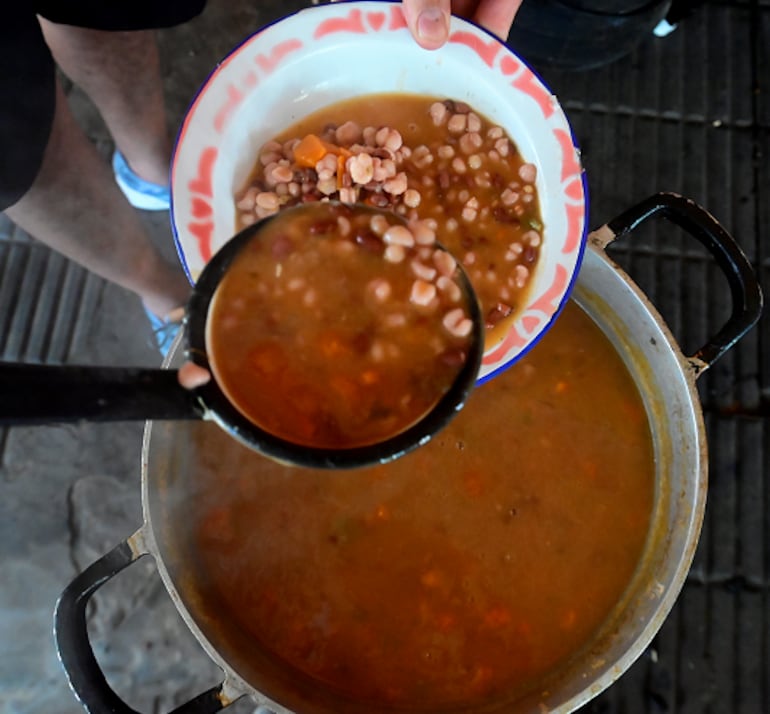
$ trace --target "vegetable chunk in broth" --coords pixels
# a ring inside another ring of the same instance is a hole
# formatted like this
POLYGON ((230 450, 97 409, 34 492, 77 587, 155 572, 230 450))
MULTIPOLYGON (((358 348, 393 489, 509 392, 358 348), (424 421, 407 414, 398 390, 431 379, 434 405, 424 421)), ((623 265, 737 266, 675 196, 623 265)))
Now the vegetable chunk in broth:
MULTIPOLYGON (((587 315, 571 302, 549 333, 524 359, 475 391, 458 417, 431 443, 388 465, 341 473, 285 468, 233 444, 215 430, 204 430, 190 457, 199 489, 193 504, 184 506, 198 571, 189 575, 195 602, 203 603, 215 646, 237 632, 244 661, 267 657, 286 671, 286 680, 346 701, 345 710, 365 712, 389 706, 425 711, 452 707, 473 709, 509 703, 547 686, 546 682, 587 646, 623 595, 640 560, 650 524, 654 495, 653 447, 646 412, 634 383, 613 347, 587 315)), ((259 687, 270 695, 269 681, 259 687)))
POLYGON ((326 107, 285 130, 262 147, 256 167, 246 187, 236 196, 237 220, 239 228, 296 203, 329 198, 347 203, 364 203, 431 222, 439 240, 463 264, 478 295, 486 322, 488 347, 500 341, 527 294, 545 236, 536 189, 537 167, 525 161, 504 131, 461 101, 402 94, 365 95, 326 107))

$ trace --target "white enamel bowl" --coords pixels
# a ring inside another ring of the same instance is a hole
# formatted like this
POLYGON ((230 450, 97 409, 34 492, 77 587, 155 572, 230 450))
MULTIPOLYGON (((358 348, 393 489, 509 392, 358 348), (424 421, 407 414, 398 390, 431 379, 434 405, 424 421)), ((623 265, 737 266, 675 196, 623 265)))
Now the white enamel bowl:
POLYGON ((466 102, 506 130, 525 159, 538 167, 537 187, 544 224, 543 243, 528 302, 504 337, 486 349, 479 378, 485 380, 524 354, 543 334, 567 300, 581 260, 586 237, 586 189, 578 153, 567 119, 556 99, 527 65, 500 41, 471 23, 453 17, 448 44, 438 51, 424 51, 413 40, 405 24, 400 2, 338 2, 302 10, 250 36, 218 65, 197 94, 179 132, 172 165, 172 225, 180 258, 192 282, 209 259, 236 231, 233 195, 241 188, 256 161, 260 147, 282 129, 326 105, 362 94, 397 92, 445 97, 466 102))

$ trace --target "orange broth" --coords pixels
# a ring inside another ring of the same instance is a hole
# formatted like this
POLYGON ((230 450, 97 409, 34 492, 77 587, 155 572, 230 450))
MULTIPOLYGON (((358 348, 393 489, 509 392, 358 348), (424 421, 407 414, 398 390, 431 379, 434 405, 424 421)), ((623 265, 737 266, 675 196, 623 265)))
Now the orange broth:
POLYGON ((587 315, 571 302, 552 329, 528 356, 474 392, 458 417, 429 444, 386 466, 341 473, 286 468, 238 447, 215 429, 197 446, 192 459, 213 477, 201 480, 195 502, 193 539, 199 568, 193 583, 201 602, 211 603, 210 620, 230 620, 254 652, 266 653, 288 670, 359 703, 353 710, 365 712, 373 703, 429 710, 513 701, 535 690, 587 645, 624 593, 640 560, 650 524, 655 478, 652 442, 645 410, 633 381, 611 344, 587 315))

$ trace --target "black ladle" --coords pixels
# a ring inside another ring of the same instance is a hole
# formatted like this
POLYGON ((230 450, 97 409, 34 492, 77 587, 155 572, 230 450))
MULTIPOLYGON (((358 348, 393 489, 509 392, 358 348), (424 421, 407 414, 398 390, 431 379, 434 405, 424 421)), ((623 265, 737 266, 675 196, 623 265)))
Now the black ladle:
MULTIPOLYGON (((212 420, 246 446, 278 461, 313 468, 353 468, 388 462, 429 441, 462 407, 476 381, 484 346, 484 330, 480 307, 467 276, 459 266, 459 286, 468 298, 466 307, 473 324, 473 333, 467 358, 451 387, 427 414, 407 429, 381 442, 344 449, 328 449, 294 443, 267 432, 246 418, 234 407, 213 378, 204 385, 191 389, 183 388, 178 381, 178 370, 128 367, 52 366, 0 362, 0 426, 27 425, 88 421, 95 422, 146 420, 176 420, 205 419, 212 420)), ((193 289, 184 317, 185 353, 188 360, 207 369, 206 324, 210 302, 221 279, 238 253, 271 218, 266 218, 243 230, 227 242, 206 265, 193 289)))

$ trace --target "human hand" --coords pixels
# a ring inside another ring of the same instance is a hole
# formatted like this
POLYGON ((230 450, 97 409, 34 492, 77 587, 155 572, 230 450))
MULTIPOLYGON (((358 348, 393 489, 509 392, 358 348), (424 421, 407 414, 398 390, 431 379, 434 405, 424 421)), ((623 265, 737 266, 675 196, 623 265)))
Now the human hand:
POLYGON ((445 43, 448 37, 450 13, 473 21, 503 40, 507 38, 516 13, 523 0, 403 0, 403 10, 410 31, 419 45, 426 49, 437 49, 445 43))

